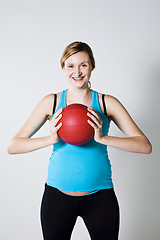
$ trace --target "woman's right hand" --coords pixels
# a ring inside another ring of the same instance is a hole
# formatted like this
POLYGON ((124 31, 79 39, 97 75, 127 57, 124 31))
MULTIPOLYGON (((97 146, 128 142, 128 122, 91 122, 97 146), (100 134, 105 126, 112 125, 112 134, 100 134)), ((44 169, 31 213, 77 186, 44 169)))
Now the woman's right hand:
POLYGON ((61 107, 54 115, 52 119, 51 121, 50 119, 50 123, 51 135, 53 143, 57 143, 59 141, 60 137, 58 135, 58 130, 61 128, 62 124, 63 123, 59 123, 57 126, 58 121, 62 118, 62 114, 63 108, 61 107))

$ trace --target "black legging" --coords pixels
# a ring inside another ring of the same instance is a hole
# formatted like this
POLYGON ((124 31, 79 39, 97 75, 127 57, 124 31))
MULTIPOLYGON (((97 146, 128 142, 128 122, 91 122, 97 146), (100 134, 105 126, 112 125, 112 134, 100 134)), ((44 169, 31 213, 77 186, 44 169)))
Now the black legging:
POLYGON ((74 196, 68 195, 62 192, 56 188, 51 187, 46 184, 41 207, 41 219, 43 235, 45 240, 70 240, 72 232, 78 216, 82 217, 92 240, 118 240, 119 224, 119 207, 117 199, 115 194, 114 189, 103 189, 91 194, 82 196, 74 196))

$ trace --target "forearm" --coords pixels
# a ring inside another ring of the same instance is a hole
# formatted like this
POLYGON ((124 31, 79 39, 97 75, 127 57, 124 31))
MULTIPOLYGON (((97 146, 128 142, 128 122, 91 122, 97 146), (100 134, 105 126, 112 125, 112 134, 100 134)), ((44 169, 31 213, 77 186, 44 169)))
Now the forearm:
POLYGON ((125 151, 137 153, 141 153, 150 154, 152 150, 152 147, 150 143, 147 138, 140 136, 128 137, 124 138, 118 137, 108 136, 104 135, 100 143, 105 144, 105 145, 120 149, 125 151))
POLYGON ((46 147, 53 144, 52 136, 45 136, 47 137, 34 138, 18 137, 14 137, 9 144, 7 149, 9 154, 18 154, 30 152, 46 147))

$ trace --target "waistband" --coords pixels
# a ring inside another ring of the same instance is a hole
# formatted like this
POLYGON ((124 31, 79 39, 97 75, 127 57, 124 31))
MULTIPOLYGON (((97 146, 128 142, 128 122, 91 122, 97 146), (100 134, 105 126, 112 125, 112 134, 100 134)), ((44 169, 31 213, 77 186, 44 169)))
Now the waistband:
POLYGON ((106 191, 106 190, 110 191, 114 191, 114 188, 100 189, 95 190, 89 193, 81 195, 73 195, 65 193, 59 189, 52 186, 47 185, 47 183, 45 183, 45 188, 50 188, 57 191, 63 195, 66 196, 64 195, 71 197, 83 198, 83 197, 94 194, 95 195, 97 195, 100 191, 101 193, 106 191))

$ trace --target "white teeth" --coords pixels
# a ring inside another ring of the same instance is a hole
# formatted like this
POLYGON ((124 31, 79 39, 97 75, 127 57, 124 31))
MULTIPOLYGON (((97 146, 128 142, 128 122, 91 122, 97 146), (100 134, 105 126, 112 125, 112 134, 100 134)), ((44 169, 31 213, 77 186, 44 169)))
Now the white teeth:
POLYGON ((79 78, 74 78, 75 80, 79 80, 83 78, 83 77, 79 78))

